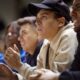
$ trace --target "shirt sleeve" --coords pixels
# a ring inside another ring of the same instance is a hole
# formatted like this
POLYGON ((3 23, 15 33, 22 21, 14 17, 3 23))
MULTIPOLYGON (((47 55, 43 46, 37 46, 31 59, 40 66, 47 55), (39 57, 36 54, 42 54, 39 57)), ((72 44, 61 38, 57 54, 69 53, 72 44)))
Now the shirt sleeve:
MULTIPOLYGON (((26 63, 22 63, 24 64, 18 69, 19 73, 24 79, 28 79, 29 77, 29 75, 33 74, 36 68, 37 67, 32 67, 26 63)), ((19 79, 19 76, 18 77, 19 79)))

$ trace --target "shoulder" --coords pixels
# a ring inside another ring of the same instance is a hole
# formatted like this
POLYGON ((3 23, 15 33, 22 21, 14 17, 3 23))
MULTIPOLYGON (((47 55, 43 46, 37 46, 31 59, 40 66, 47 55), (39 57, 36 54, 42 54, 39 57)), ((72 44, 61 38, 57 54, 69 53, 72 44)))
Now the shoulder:
POLYGON ((67 37, 71 38, 74 37, 72 38, 76 37, 76 32, 74 31, 74 27, 73 23, 69 23, 66 27, 62 33, 62 37, 67 37))

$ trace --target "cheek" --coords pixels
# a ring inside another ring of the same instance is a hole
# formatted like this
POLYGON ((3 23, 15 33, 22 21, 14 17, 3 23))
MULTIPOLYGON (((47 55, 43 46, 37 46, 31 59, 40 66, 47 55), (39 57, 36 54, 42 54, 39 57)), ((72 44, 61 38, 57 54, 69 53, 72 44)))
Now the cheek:
POLYGON ((47 23, 45 24, 44 22, 42 29, 42 30, 44 34, 49 31, 49 29, 51 25, 52 24, 47 23))
POLYGON ((27 37, 23 38, 23 41, 22 41, 25 45, 28 41, 28 38, 27 37))
POLYGON ((31 40, 30 36, 24 36, 23 39, 24 46, 26 44, 30 44, 31 40))

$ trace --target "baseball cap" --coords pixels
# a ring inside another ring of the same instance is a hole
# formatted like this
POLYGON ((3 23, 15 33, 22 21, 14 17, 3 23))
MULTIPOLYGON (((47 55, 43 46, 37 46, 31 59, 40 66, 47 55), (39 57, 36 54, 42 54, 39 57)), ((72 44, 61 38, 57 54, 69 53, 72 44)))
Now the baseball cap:
POLYGON ((31 14, 35 16, 41 9, 49 9, 47 10, 51 9, 51 10, 59 12, 61 16, 65 17, 66 20, 69 21, 71 20, 70 11, 68 5, 66 3, 65 4, 63 0, 44 0, 40 3, 32 3, 28 4, 28 10, 31 14))

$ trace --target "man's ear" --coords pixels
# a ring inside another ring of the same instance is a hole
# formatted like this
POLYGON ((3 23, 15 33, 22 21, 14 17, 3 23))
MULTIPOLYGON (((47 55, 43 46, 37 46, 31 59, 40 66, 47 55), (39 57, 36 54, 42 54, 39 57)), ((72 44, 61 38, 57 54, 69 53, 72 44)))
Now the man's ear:
POLYGON ((62 18, 58 18, 59 26, 59 28, 63 27, 65 25, 65 21, 66 21, 64 17, 60 17, 62 18))

